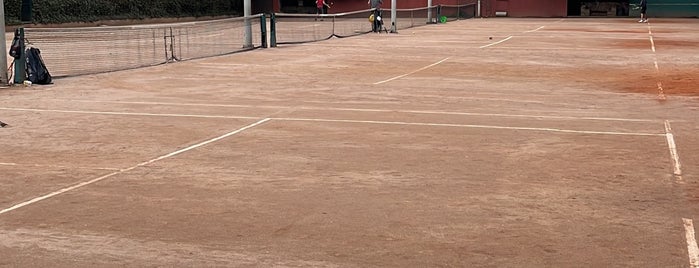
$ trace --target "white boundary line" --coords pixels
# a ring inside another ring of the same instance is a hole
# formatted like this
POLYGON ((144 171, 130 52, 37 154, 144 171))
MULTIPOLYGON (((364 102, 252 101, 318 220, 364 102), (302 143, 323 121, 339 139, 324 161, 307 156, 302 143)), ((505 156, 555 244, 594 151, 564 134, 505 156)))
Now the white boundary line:
POLYGON ((259 119, 259 117, 239 116, 208 115, 179 114, 168 114, 146 113, 122 112, 91 111, 69 110, 47 109, 21 108, 8 108, 0 107, 0 110, 20 111, 43 112, 71 113, 82 114, 90 114, 113 115, 121 115, 144 116, 151 116, 174 117, 184 117, 207 118, 216 118, 239 119, 259 119))
POLYGON ((699 248, 695 236, 695 232, 692 219, 682 218, 685 230, 685 235, 687 244, 689 259, 690 267, 695 268, 699 267, 699 248))
POLYGON ((91 167, 79 167, 81 166, 76 167, 72 166, 50 165, 30 164, 12 163, 8 163, 0 162, 0 166, 28 166, 35 167, 50 168, 71 169, 82 169, 103 170, 110 170, 114 171, 117 170, 121 170, 118 168, 113 168, 91 167))
MULTIPOLYGON (((654 66, 656 71, 656 75, 660 75, 658 60, 657 61, 656 47, 654 41, 650 23, 647 23, 649 38, 651 45, 651 51, 653 52, 654 62, 654 66)), ((657 83, 658 95, 658 99, 662 100, 666 100, 667 98, 665 94, 664 95, 664 90, 662 86, 662 82, 659 80, 657 83)))
POLYGON ((544 131, 566 133, 591 134, 612 135, 641 136, 665 136, 665 134, 655 133, 625 132, 588 131, 551 128, 520 127, 495 126, 489 125, 459 124, 433 123, 416 123, 410 122, 388 121, 357 120, 331 119, 319 119, 297 118, 271 118, 275 120, 286 121, 300 121, 323 122, 355 123, 379 124, 400 125, 427 126, 453 127, 470 128, 496 129, 519 130, 544 131))
MULTIPOLYGON (((397 113, 432 114, 441 115, 487 116, 498 117, 507 117, 526 118, 549 119, 584 120, 609 121, 638 122, 662 122, 662 120, 626 118, 600 117, 551 116, 541 115, 506 114, 490 113, 457 112, 451 111, 413 110, 370 109, 358 108, 315 107, 301 106, 297 107, 289 106, 266 106, 244 105, 210 104, 182 103, 157 102, 101 101, 69 100, 71 101, 96 102, 122 104, 162 105, 183 106, 216 107, 249 108, 276 109, 288 109, 334 111, 376 112, 397 113)), ((130 113, 100 112, 84 112, 92 114, 121 115, 143 115, 154 116, 201 117, 208 118, 212 117, 219 118, 246 119, 259 119, 255 117, 217 116, 200 115, 158 114, 130 113)), ((0 110, 30 111, 37 112, 54 112, 77 113, 83 113, 83 111, 65 110, 50 110, 38 109, 16 108, 0 108, 0 110)))
POLYGON ((448 57, 429 65, 413 71, 402 75, 397 76, 392 78, 377 82, 376 82, 372 84, 376 85, 384 83, 398 79, 415 73, 429 68, 437 65, 449 59, 449 57, 448 57))
POLYGON ((530 33, 535 32, 544 28, 545 28, 545 26, 541 26, 533 30, 530 30, 524 32, 526 33, 530 33))
POLYGON ((79 183, 42 196, 37 197, 27 201, 17 204, 5 209, 0 210, 0 215, 20 208, 55 196, 102 180, 117 175, 130 171, 139 167, 145 166, 158 161, 163 160, 187 151, 194 149, 239 133, 246 130, 271 120, 270 118, 266 118, 254 123, 215 138, 204 141, 170 153, 138 164, 127 168, 123 169, 98 177, 91 180, 79 183))
POLYGON ((682 174, 680 161, 675 142, 671 127, 669 121, 665 120, 665 128, 666 134, 665 134, 670 152, 670 154, 672 158, 674 166, 674 170, 673 174, 677 176, 681 176, 682 174))
POLYGON ((487 45, 481 46, 478 48, 485 48, 495 45, 502 43, 514 37, 512 36, 510 36, 504 39, 487 45))

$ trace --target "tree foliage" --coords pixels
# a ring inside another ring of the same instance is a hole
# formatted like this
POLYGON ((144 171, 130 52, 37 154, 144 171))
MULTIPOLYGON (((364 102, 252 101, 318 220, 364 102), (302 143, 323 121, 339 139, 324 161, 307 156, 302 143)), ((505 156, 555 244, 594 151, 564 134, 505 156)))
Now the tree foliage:
MULTIPOLYGON (((242 0, 33 0, 32 17, 31 23, 40 24, 53 24, 77 22, 92 22, 100 20, 129 19, 160 18, 200 17, 209 16, 232 16, 242 14, 242 0)), ((14 25, 19 24, 22 0, 4 0, 5 8, 5 20, 8 25, 14 25)))

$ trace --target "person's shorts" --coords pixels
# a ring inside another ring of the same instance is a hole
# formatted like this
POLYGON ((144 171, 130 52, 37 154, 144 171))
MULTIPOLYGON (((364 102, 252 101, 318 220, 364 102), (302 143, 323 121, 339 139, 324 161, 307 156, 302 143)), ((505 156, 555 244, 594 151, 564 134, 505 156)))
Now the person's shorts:
POLYGON ((644 13, 645 15, 647 8, 646 6, 642 6, 641 9, 641 13, 644 13))

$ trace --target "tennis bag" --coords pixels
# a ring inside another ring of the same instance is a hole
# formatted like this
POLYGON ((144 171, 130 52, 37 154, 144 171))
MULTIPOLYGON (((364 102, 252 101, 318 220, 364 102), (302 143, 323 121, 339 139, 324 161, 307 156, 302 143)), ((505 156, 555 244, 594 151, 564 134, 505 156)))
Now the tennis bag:
POLYGON ((20 38, 19 32, 18 28, 15 32, 15 34, 9 51, 9 55, 14 58, 18 59, 22 56, 21 54, 24 47, 24 40, 20 38))
POLYGON ((27 59, 27 70, 28 80, 35 84, 52 84, 52 78, 48 70, 45 65, 38 48, 31 47, 26 50, 27 59))

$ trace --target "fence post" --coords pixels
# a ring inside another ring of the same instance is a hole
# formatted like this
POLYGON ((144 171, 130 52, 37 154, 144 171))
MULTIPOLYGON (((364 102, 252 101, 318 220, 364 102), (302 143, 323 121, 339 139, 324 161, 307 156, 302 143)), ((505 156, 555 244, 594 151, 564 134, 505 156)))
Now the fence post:
POLYGON ((261 36, 261 47, 265 48, 269 47, 267 45, 267 38, 266 19, 266 14, 262 14, 262 15, 260 18, 261 36))

